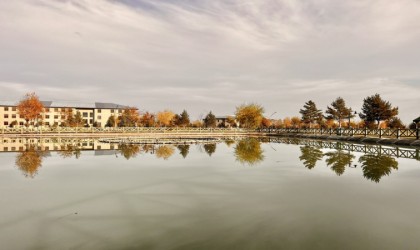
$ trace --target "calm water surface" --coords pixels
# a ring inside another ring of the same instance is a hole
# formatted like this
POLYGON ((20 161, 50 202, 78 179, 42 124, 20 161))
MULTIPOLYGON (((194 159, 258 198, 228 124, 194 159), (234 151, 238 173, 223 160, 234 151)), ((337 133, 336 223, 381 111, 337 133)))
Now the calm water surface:
POLYGON ((121 145, 106 149, 106 145, 74 142, 46 148, 42 145, 26 145, 22 152, 0 152, 0 158, 0 249, 420 249, 420 165, 418 149, 407 149, 326 142, 304 141, 261 142, 255 138, 214 144, 174 145, 121 145))

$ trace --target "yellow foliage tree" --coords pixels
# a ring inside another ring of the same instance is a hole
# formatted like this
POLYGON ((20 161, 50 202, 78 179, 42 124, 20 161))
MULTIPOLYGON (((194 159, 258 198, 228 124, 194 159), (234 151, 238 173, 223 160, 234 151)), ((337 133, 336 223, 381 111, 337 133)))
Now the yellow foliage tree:
POLYGON ((160 126, 164 126, 166 127, 171 125, 172 123, 172 121, 175 116, 174 112, 173 112, 169 110, 163 110, 165 111, 158 112, 157 115, 157 120, 160 126))

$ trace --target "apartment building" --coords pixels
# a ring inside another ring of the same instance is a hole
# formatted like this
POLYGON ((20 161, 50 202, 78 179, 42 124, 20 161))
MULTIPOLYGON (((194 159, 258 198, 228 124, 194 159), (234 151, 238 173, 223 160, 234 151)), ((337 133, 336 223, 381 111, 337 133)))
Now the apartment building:
MULTIPOLYGON (((41 115, 42 117, 42 122, 44 126, 54 126, 52 125, 60 126, 65 121, 66 113, 70 112, 74 114, 80 112, 84 121, 87 126, 92 126, 95 124, 99 127, 105 127, 107 121, 110 116, 120 116, 123 110, 124 109, 129 107, 127 106, 111 103, 103 103, 99 102, 82 104, 80 103, 71 103, 46 101, 42 101, 44 106, 44 110, 41 115)), ((0 102, 0 127, 8 127, 12 125, 19 126, 25 125, 26 121, 22 118, 20 116, 17 110, 18 103, 10 102, 0 102)))

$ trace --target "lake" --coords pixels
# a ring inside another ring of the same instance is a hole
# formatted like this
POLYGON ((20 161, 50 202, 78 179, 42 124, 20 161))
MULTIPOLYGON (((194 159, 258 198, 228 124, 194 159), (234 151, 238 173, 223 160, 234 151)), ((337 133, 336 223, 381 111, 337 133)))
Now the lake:
POLYGON ((0 213, 0 240, 2 249, 418 249, 420 245, 420 172, 419 149, 282 138, 246 138, 225 141, 170 145, 134 145, 102 143, 92 139, 9 139, 0 142, 0 213))

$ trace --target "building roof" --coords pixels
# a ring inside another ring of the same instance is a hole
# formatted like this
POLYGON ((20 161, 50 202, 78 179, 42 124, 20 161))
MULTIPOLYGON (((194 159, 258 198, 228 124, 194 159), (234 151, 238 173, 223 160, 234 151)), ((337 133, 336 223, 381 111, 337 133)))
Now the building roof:
POLYGON ((420 122, 420 115, 419 117, 413 120, 413 122, 417 123, 420 122))
MULTIPOLYGON (((90 103, 65 102, 47 101, 41 101, 42 104, 47 108, 73 108, 102 109, 122 109, 130 107, 128 106, 112 103, 104 103, 100 102, 90 103)), ((0 106, 17 106, 18 104, 17 102, 11 101, 0 101, 0 106)))

